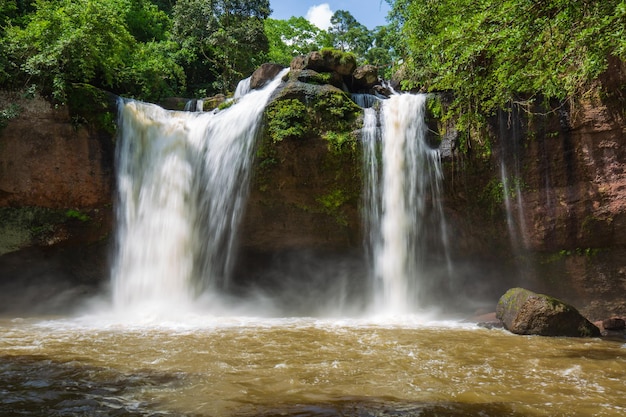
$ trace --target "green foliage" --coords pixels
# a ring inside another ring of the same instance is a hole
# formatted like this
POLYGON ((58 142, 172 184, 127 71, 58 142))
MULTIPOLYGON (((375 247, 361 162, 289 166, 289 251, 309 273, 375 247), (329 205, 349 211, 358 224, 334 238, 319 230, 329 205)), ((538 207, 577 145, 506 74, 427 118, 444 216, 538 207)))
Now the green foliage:
POLYGON ((29 15, 24 26, 10 25, 2 42, 6 52, 4 63, 5 73, 4 82, 21 83, 25 86, 36 84, 38 89, 58 102, 65 103, 68 87, 73 83, 87 83, 123 94, 132 95, 147 99, 153 98, 184 84, 181 68, 173 61, 170 45, 157 43, 168 37, 169 18, 161 11, 147 0, 104 0, 97 2, 89 0, 40 0, 34 2, 35 8, 29 15))
POLYGON ((112 95, 105 92, 88 84, 72 84, 67 92, 67 105, 72 115, 72 123, 75 129, 87 124, 100 131, 107 132, 113 137, 115 134, 117 126, 116 119, 117 114, 116 107, 116 98, 112 95))
POLYGON ((0 129, 5 128, 8 123, 8 121, 15 118, 19 116, 21 109, 19 105, 15 104, 12 104, 0 111, 0 129))
POLYGON ((78 220, 82 222, 86 222, 90 220, 90 217, 86 214, 78 210, 72 209, 68 209, 65 214, 66 218, 70 219, 74 219, 78 220))
POLYGON ((596 77, 606 68, 608 55, 626 58, 624 31, 626 26, 626 6, 623 0, 592 1, 586 0, 552 0, 541 2, 526 0, 486 1, 455 0, 429 1, 397 0, 392 2, 393 25, 400 29, 406 44, 404 55, 404 67, 409 75, 405 88, 421 87, 431 91, 453 91, 456 98, 448 110, 469 128, 481 125, 484 118, 512 101, 530 103, 539 98, 557 99, 561 100, 584 93, 596 77))
POLYGON ((361 113, 361 108, 354 103, 351 99, 341 92, 331 92, 326 94, 322 94, 316 97, 316 99, 312 104, 314 112, 316 125, 322 127, 326 131, 342 132, 349 131, 355 121, 361 113))
POLYGON ((189 82, 193 90, 222 91, 233 89, 239 79, 250 74, 262 61, 268 48, 263 23, 270 12, 268 0, 217 0, 213 1, 193 0, 100 0, 34 0, 31 7, 23 7, 24 1, 6 0, 0 8, 0 85, 13 88, 29 88, 34 85, 38 91, 60 103, 65 103, 69 85, 76 83, 86 83, 123 95, 153 101, 172 95, 187 93, 189 82))
POLYGON ((42 0, 36 3, 36 10, 25 28, 11 27, 7 29, 7 38, 8 50, 14 60, 21 63, 21 69, 27 77, 39 80, 45 92, 50 93, 57 101, 64 102, 67 84, 73 82, 91 82, 100 81, 103 87, 113 87, 124 67, 124 57, 130 53, 134 40, 125 28, 123 8, 119 0, 110 0, 99 4, 86 0, 71 1, 67 0, 48 1, 42 0))
POLYGON ((184 90, 186 85, 186 77, 183 69, 178 63, 179 52, 177 43, 170 41, 151 42, 140 43, 133 51, 127 67, 120 77, 119 86, 126 96, 135 97, 151 101, 157 101, 162 98, 174 95, 184 90))
POLYGON ((299 138, 305 135, 310 129, 310 120, 306 106, 299 99, 289 99, 285 100, 278 100, 274 102, 267 108, 266 112, 268 123, 267 128, 273 142, 279 142, 286 138, 299 138))
POLYGON ((234 90, 238 81, 251 73, 262 61, 268 51, 268 40, 265 34, 263 20, 270 15, 269 0, 246 1, 242 0, 178 0, 173 10, 173 38, 180 45, 182 58, 185 62, 188 83, 195 89, 203 88, 224 93, 234 90))
POLYGON ((492 215, 496 209, 501 209, 507 197, 512 200, 517 199, 517 191, 527 188, 522 179, 518 177, 514 177, 509 179, 506 183, 494 178, 487 184, 480 195, 480 199, 483 204, 490 209, 492 215))
POLYGON ((348 150, 356 151, 357 136, 352 132, 337 132, 330 130, 323 133, 322 137, 329 142, 329 149, 335 153, 340 154, 348 150))

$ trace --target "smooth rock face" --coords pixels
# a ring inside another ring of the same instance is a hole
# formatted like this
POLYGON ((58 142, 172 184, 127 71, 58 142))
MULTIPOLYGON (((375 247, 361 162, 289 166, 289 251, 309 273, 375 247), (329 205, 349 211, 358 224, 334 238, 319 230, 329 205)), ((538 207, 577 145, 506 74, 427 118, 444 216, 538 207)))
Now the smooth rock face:
POLYGON ((263 63, 252 75, 250 81, 250 89, 259 89, 263 87, 267 82, 271 80, 283 70, 283 66, 278 64, 268 63, 263 63))
POLYGON ((505 328, 513 333, 524 335, 583 337, 600 337, 600 330, 580 314, 574 307, 546 295, 538 294, 522 288, 513 288, 506 292, 499 300, 496 311, 496 317, 503 322, 505 328))

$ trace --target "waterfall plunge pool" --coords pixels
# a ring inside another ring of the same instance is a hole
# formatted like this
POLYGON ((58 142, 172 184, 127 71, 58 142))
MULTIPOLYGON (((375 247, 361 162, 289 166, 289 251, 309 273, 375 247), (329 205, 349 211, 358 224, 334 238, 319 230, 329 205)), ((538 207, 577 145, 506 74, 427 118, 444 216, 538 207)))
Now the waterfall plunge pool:
POLYGON ((0 323, 0 415, 97 416, 482 416, 623 416, 626 410, 626 346, 621 342, 591 339, 523 337, 458 322, 429 322, 410 315, 381 319, 250 318, 191 315, 180 321, 149 318, 133 323, 118 317, 97 315, 74 318, 3 319, 0 323))

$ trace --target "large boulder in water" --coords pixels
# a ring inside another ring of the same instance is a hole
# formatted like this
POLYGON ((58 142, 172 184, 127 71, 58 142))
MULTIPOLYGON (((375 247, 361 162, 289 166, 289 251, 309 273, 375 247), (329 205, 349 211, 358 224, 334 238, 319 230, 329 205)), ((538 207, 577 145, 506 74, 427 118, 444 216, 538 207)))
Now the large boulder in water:
POLYGON ((575 308, 559 300, 549 296, 537 293, 521 288, 512 288, 501 297, 496 308, 496 317, 503 322, 504 327, 513 333, 523 335, 559 336, 578 337, 600 337, 600 330, 579 313, 575 308))

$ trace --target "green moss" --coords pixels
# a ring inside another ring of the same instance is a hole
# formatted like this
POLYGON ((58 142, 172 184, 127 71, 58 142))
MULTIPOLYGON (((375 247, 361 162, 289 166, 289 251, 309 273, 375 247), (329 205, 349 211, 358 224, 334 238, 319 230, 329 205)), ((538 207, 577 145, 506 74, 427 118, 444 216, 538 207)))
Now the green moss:
POLYGON ((326 72, 328 73, 309 72, 309 76, 306 80, 306 82, 311 84, 320 85, 332 84, 333 80, 333 75, 334 74, 326 72))
POLYGON ((316 199, 316 201, 321 205, 323 213, 333 216, 339 225, 343 226, 347 226, 347 216, 340 208, 350 200, 344 191, 340 189, 336 189, 316 199))
POLYGON ((324 58, 329 57, 333 59, 338 61, 340 64, 344 65, 354 61, 355 65, 357 61, 356 59, 356 55, 350 52, 346 52, 333 48, 327 47, 321 49, 321 53, 324 58))
POLYGON ((66 214, 64 211, 37 207, 24 207, 16 208, 10 207, 0 208, 0 254, 8 253, 42 240, 48 235, 54 231, 58 226, 66 221, 66 214))
POLYGON ((90 220, 90 217, 86 214, 78 210, 72 209, 65 211, 65 216, 69 219, 74 219, 78 220, 82 222, 86 222, 90 220))
POLYGON ((298 99, 275 100, 266 110, 267 130, 271 138, 274 143, 279 142, 287 138, 301 138, 307 134, 311 128, 310 118, 306 106, 298 99))
POLYGON ((324 133, 323 132, 322 137, 329 142, 329 150, 334 153, 338 154, 343 153, 347 151, 356 151, 357 137, 353 132, 342 132, 328 131, 324 133))

